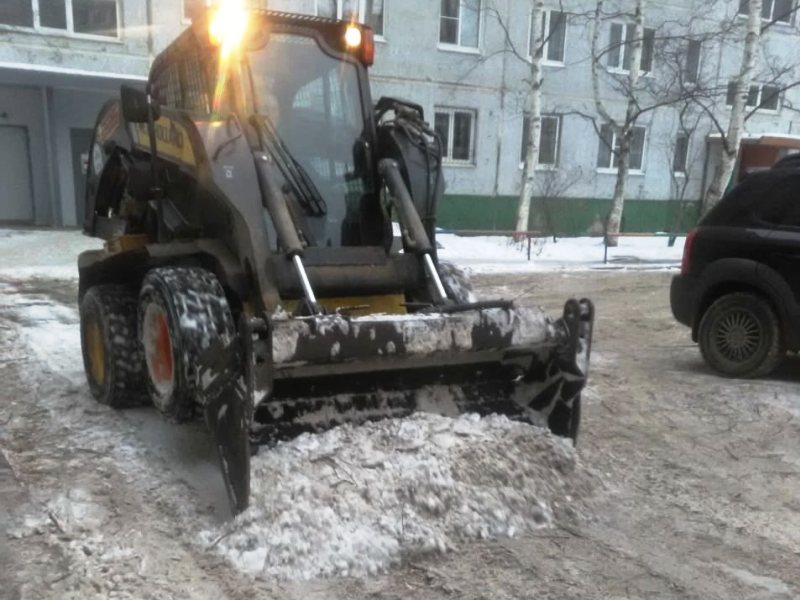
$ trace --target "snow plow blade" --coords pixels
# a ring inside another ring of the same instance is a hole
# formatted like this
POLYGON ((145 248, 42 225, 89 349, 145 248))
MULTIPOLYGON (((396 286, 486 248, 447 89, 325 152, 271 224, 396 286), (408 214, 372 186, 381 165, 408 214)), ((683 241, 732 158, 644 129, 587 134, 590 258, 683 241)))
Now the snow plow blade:
POLYGON ((249 400, 246 386, 241 373, 242 353, 238 339, 226 346, 212 345, 201 355, 198 382, 199 393, 204 410, 204 419, 211 435, 220 464, 222 474, 231 509, 234 515, 246 509, 249 503, 250 481, 250 419, 248 408, 249 400))
POLYGON ((506 301, 447 307, 436 312, 399 316, 385 314, 352 319, 337 315, 271 320, 272 364, 268 394, 258 394, 254 400, 255 414, 253 441, 259 443, 292 437, 303 431, 320 431, 343 423, 404 416, 419 410, 449 415, 472 411, 481 414, 496 413, 544 426, 565 437, 577 436, 579 409, 575 409, 587 377, 594 309, 589 300, 567 302, 563 317, 553 322, 541 309, 520 308, 506 301))

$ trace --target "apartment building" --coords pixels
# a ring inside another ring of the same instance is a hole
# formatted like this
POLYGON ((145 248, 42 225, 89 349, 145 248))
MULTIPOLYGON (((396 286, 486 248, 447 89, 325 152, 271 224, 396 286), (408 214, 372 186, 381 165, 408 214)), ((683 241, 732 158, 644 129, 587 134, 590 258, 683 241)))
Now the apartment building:
MULTIPOLYGON (((529 0, 269 0, 269 8, 340 18, 356 18, 371 25, 377 33, 376 63, 372 70, 373 96, 395 95, 419 102, 445 142, 447 194, 440 208, 439 223, 444 227, 505 228, 512 227, 529 124, 525 116, 531 23, 529 0)), ((82 222, 83 172, 89 138, 98 109, 125 82, 144 82, 153 56, 190 22, 193 13, 206 0, 2 0, 0 7, 0 178, 8 194, 0 201, 0 220, 72 227, 82 222)), ((543 116, 533 227, 551 227, 564 232, 581 232, 600 225, 615 184, 614 134, 598 120, 591 87, 589 1, 548 2, 541 26, 550 35, 544 51, 543 116)), ((720 151, 707 122, 687 136, 678 135, 675 109, 665 108, 642 114, 635 131, 625 216, 627 229, 652 230, 669 227, 679 199, 697 200, 720 151)), ((768 84, 755 83, 751 96, 752 106, 762 105, 747 122, 748 133, 792 134, 800 132, 795 110, 800 95, 794 88, 783 91, 771 78, 768 84)), ((690 45, 687 40, 685 69, 724 81, 739 70, 735 44, 690 45)), ((645 24, 671 22, 679 18, 715 19, 735 3, 719 2, 706 14, 693 16, 697 2, 673 0, 662 4, 648 3, 645 24)), ((776 23, 764 37, 771 54, 790 57, 798 40, 792 11, 785 22, 776 23)), ((629 47, 623 44, 603 58, 603 79, 624 75, 630 63, 629 47)), ((622 43, 631 30, 628 18, 606 20, 600 33, 603 45, 622 43)), ((661 69, 651 33, 646 34, 642 62, 646 76, 658 81, 661 69)), ((626 101, 604 82, 604 107, 615 119, 624 116, 626 101)), ((765 18, 786 12, 785 0, 765 0, 765 18)), ((724 121, 727 109, 721 105, 717 111, 724 121)))

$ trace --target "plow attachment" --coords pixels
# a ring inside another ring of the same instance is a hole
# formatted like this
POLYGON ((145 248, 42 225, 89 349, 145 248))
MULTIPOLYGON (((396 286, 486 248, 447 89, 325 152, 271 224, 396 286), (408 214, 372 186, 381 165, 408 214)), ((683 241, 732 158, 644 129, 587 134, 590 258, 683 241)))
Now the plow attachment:
POLYGON ((209 347, 203 357, 198 382, 206 420, 215 442, 233 510, 237 514, 248 505, 250 447, 292 438, 303 432, 323 431, 339 424, 406 416, 421 411, 451 416, 465 413, 496 414, 548 428, 555 434, 576 440, 580 421, 580 395, 587 381, 595 309, 589 300, 569 300, 560 319, 550 320, 543 311, 500 302, 453 306, 427 313, 349 318, 339 314, 300 318, 243 318, 239 336, 224 347, 209 347))

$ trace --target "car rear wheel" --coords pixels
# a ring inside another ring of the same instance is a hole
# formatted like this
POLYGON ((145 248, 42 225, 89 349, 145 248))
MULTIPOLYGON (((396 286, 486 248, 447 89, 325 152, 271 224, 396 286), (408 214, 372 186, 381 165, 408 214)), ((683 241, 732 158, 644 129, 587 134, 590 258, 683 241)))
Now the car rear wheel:
POLYGON ((712 369, 725 376, 739 378, 759 378, 770 374, 779 364, 785 353, 781 336, 780 323, 775 311, 767 300, 755 294, 749 293, 733 293, 721 297, 711 304, 703 316, 699 328, 699 345, 703 358, 712 369))

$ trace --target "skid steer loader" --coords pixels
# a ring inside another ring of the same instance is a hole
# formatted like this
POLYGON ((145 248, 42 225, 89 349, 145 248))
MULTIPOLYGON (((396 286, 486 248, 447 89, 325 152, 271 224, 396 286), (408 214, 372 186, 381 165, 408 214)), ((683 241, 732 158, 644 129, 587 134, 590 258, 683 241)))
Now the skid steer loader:
POLYGON ((444 188, 441 140, 425 121, 421 106, 385 96, 373 104, 368 76, 375 54, 374 35, 368 26, 302 15, 221 7, 207 9, 155 59, 145 90, 122 86, 120 98, 107 101, 99 113, 90 149, 84 233, 104 240, 104 248, 78 256, 82 352, 88 384, 95 399, 114 408, 150 404, 170 421, 205 420, 214 443, 234 515, 248 507, 251 457, 257 446, 342 424, 430 411, 445 415, 497 413, 545 427, 560 436, 576 439, 580 418, 580 397, 588 372, 594 311, 591 301, 570 299, 557 320, 538 309, 502 300, 477 301, 463 272, 437 258, 435 216, 444 188), (392 229, 399 224, 399 244, 392 229))

